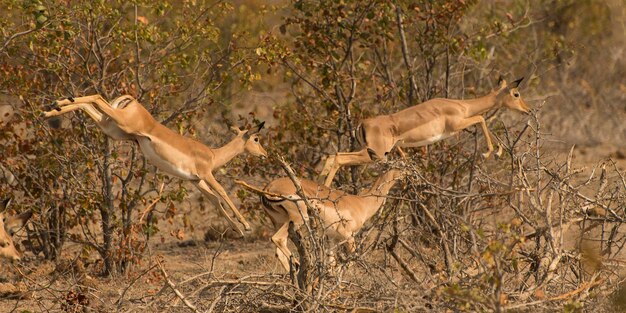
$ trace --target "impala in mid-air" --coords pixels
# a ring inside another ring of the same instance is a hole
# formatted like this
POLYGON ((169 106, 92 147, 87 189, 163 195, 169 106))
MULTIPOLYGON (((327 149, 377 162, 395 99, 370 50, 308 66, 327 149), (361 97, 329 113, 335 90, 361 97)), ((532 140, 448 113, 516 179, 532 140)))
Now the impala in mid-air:
POLYGON ((234 230, 243 235, 241 230, 222 206, 222 201, 231 209, 245 230, 251 230, 250 226, 235 206, 223 188, 212 174, 214 170, 224 165, 239 154, 246 152, 262 157, 266 157, 267 153, 261 144, 257 133, 263 128, 263 122, 249 130, 241 130, 235 127, 232 129, 238 133, 235 138, 225 145, 219 148, 210 148, 196 140, 182 136, 161 124, 133 97, 126 95, 118 97, 109 104, 99 94, 85 97, 71 98, 56 101, 51 110, 43 113, 46 118, 60 115, 79 109, 87 113, 108 136, 116 140, 128 140, 137 142, 143 154, 148 161, 164 172, 181 179, 191 181, 224 215, 234 230))
MULTIPOLYGON (((501 77, 498 83, 499 87, 485 96, 479 98, 462 100, 441 98, 432 99, 390 115, 382 115, 363 120, 356 131, 357 138, 363 147, 359 152, 340 152, 327 158, 320 176, 326 186, 330 186, 336 173, 340 167, 348 165, 357 165, 369 163, 376 159, 385 160, 389 152, 395 147, 416 147, 425 146, 445 139, 475 124, 480 124, 489 150, 482 154, 486 158, 490 156, 494 149, 492 144, 493 140, 482 114, 493 108, 504 107, 526 113, 531 111, 520 95, 518 88, 523 78, 516 80, 509 86, 501 77)), ((502 154, 502 149, 499 145, 497 155, 502 154)))

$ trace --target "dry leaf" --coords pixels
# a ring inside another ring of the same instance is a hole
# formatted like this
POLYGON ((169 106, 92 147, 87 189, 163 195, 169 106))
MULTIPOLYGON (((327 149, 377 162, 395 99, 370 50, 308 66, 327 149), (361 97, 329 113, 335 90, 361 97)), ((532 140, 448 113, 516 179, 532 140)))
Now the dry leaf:
POLYGON ((148 19, 146 17, 142 16, 137 16, 137 21, 145 25, 149 24, 148 23, 148 19))

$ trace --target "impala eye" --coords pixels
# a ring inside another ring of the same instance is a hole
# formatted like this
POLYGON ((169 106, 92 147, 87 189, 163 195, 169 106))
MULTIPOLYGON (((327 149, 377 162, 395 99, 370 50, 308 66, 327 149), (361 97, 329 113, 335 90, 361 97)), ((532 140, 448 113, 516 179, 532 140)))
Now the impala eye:
POLYGON ((513 96, 517 98, 518 97, 521 95, 518 93, 514 93, 513 96))
POLYGON ((259 138, 257 137, 255 137, 254 140, 255 142, 259 142, 259 138))

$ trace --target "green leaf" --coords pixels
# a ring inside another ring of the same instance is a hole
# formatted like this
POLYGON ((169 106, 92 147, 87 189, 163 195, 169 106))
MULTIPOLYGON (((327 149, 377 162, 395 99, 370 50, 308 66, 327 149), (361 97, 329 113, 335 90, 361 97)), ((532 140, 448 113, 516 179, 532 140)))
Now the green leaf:
POLYGON ((38 28, 42 26, 48 19, 45 15, 41 14, 36 17, 36 23, 38 28))

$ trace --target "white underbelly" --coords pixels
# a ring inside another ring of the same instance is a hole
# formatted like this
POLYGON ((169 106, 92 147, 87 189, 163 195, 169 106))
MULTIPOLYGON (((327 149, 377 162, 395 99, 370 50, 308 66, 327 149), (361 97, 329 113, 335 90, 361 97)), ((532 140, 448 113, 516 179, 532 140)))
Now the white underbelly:
POLYGON ((404 147, 420 147, 432 144, 439 141, 443 140, 449 137, 454 135, 456 133, 448 133, 444 134, 441 134, 433 136, 429 138, 418 141, 410 141, 410 139, 406 139, 398 141, 397 146, 404 147))
POLYGON ((167 145, 162 142, 155 143, 156 139, 153 141, 146 137, 141 137, 137 140, 144 155, 149 162, 160 170, 170 175, 187 180, 195 180, 199 178, 190 172, 186 166, 191 164, 188 156, 183 153, 176 151, 174 148, 170 147, 168 158, 175 161, 171 162, 157 154, 152 144, 160 144, 167 145))

